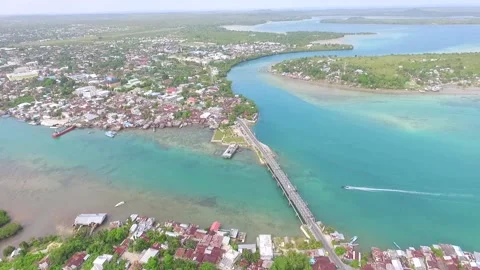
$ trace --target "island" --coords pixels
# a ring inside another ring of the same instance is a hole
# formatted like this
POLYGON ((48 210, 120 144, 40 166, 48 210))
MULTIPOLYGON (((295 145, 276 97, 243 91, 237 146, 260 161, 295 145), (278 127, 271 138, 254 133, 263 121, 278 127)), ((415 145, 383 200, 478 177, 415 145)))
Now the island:
POLYGON ((473 25, 480 24, 480 18, 461 18, 455 17, 433 18, 397 18, 393 17, 389 18, 379 18, 357 17, 351 17, 344 19, 325 19, 321 20, 321 23, 347 24, 387 24, 410 25, 450 25, 471 24, 473 25))
POLYGON ((462 53, 460 54, 433 54, 411 55, 400 55, 365 57, 322 57, 304 58, 285 61, 272 66, 270 72, 286 77, 310 81, 316 81, 348 86, 354 89, 387 90, 413 90, 421 92, 439 92, 445 89, 455 88, 459 89, 480 87, 480 53, 462 53))

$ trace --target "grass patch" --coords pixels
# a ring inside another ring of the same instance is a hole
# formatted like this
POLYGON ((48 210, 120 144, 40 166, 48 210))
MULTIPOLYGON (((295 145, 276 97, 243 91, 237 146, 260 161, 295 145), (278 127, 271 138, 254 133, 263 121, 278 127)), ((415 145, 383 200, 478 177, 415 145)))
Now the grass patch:
POLYGON ((230 144, 234 143, 241 144, 245 145, 246 143, 245 139, 243 137, 239 136, 229 127, 230 128, 221 129, 217 129, 214 134, 213 136, 213 140, 216 141, 220 141, 223 143, 230 144))
POLYGON ((217 141, 221 141, 222 140, 224 136, 224 132, 222 130, 218 129, 216 129, 214 134, 213 136, 213 140, 217 141))

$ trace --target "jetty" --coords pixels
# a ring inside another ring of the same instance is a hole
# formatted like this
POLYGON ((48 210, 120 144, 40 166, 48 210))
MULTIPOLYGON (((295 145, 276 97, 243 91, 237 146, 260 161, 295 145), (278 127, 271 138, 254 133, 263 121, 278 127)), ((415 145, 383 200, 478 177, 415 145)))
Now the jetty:
POLYGON ((260 156, 262 158, 265 165, 270 172, 285 196, 289 204, 292 208, 302 224, 306 225, 310 230, 313 236, 317 241, 321 241, 330 259, 337 267, 337 269, 350 270, 352 268, 342 262, 340 258, 335 253, 331 244, 323 233, 318 222, 308 206, 289 179, 286 173, 282 170, 273 153, 269 148, 258 140, 245 121, 241 118, 237 118, 237 123, 247 142, 260 156))
POLYGON ((238 150, 239 146, 240 145, 233 143, 235 144, 230 144, 227 149, 226 149, 222 155, 223 158, 227 159, 231 159, 237 150, 238 150))

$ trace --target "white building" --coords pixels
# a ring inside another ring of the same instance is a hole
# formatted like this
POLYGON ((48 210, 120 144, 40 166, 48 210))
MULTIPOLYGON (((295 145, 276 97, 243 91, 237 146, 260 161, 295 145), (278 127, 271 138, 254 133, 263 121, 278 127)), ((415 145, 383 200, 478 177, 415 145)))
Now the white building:
POLYGON ((220 269, 227 270, 235 269, 234 268, 235 264, 238 260, 240 257, 240 252, 234 250, 234 249, 230 249, 225 253, 224 253, 223 257, 219 264, 220 269))
POLYGON ((394 269, 397 270, 403 270, 403 267, 399 259, 394 259, 391 261, 394 269))
POLYGON ((34 70, 30 71, 24 70, 18 70, 13 73, 7 74, 7 78, 11 81, 15 81, 27 79, 34 78, 38 77, 38 71, 34 70))
POLYGON ((86 87, 82 87, 75 90, 74 93, 79 96, 82 96, 83 98, 90 99, 94 97, 107 97, 110 93, 110 91, 104 90, 100 90, 98 89, 94 86, 84 86, 86 87))
POLYGON ((412 259, 412 264, 414 265, 414 269, 419 270, 426 270, 426 268, 425 263, 421 260, 418 258, 416 257, 412 259))
POLYGON ((260 256, 262 260, 272 260, 273 258, 273 245, 271 235, 259 235, 257 238, 257 245, 259 249, 260 256))
POLYGON ((107 214, 105 213, 102 213, 98 214, 82 214, 76 217, 74 223, 75 226, 79 225, 88 226, 93 225, 91 224, 101 225, 105 220, 107 216, 107 214))
POLYGON ((99 256, 95 259, 93 263, 93 268, 92 266, 91 270, 103 270, 103 267, 106 262, 110 262, 112 260, 113 256, 114 255, 105 254, 100 256, 99 256))
POLYGON ((150 258, 152 258, 158 255, 159 251, 160 250, 150 248, 148 249, 147 249, 141 257, 139 261, 142 264, 146 264, 150 258))
POLYGON ((474 256, 478 265, 480 265, 480 253, 478 252, 474 252, 474 256))

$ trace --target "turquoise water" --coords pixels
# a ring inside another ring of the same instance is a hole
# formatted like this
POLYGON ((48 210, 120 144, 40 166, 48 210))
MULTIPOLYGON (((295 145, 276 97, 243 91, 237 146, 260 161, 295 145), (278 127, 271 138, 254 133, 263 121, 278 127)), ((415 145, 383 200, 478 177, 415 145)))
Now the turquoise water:
MULTIPOLYGON (((394 240, 401 246, 426 245, 437 242, 452 242, 469 249, 478 248, 480 237, 476 230, 480 217, 476 209, 480 202, 477 195, 480 191, 478 180, 480 153, 480 143, 477 139, 480 129, 480 98, 468 97, 379 96, 373 95, 335 100, 324 100, 321 95, 294 95, 290 90, 269 81, 261 71, 271 64, 285 59, 315 55, 320 53, 298 53, 264 58, 239 65, 229 73, 235 91, 254 99, 259 106, 261 117, 254 129, 258 137, 276 151, 283 166, 318 218, 349 235, 358 235, 362 246, 391 247, 394 240), (398 191, 342 190, 343 185, 383 189, 392 189, 398 191), (419 192, 407 193, 398 190, 419 192)), ((298 231, 298 222, 266 170, 253 161, 253 156, 250 152, 241 153, 235 160, 225 161, 218 156, 218 149, 207 144, 212 133, 188 131, 161 137, 123 133, 111 141, 100 132, 89 134, 85 131, 75 131, 57 140, 50 139, 51 129, 34 127, 12 120, 0 120, 0 159, 37 165, 40 174, 43 167, 76 171, 96 176, 97 181, 115 185, 139 193, 147 191, 158 196, 181 196, 186 200, 217 210, 206 220, 219 220, 227 225, 239 227, 232 223, 237 216, 245 217, 247 230, 254 232, 268 225, 274 233, 292 234, 298 231)), ((476 47, 480 42, 480 27, 464 26, 449 27, 415 26, 368 26, 330 25, 328 30, 313 20, 291 23, 274 23, 256 27, 262 31, 313 30, 325 30, 346 32, 369 31, 382 33, 375 36, 347 38, 357 47, 354 51, 330 53, 338 55, 374 55, 396 53, 412 53, 457 50, 476 47)), ((156 206, 169 209, 169 204, 156 206)))
POLYGON ((310 53, 276 56, 250 62, 237 67, 229 75, 235 90, 254 99, 260 107, 261 117, 255 131, 259 138, 278 152, 285 168, 318 217, 327 224, 331 224, 343 231, 360 237, 362 245, 390 247, 395 240, 401 247, 440 242, 456 243, 470 249, 477 248, 480 237, 477 231, 480 215, 473 210, 480 204, 478 176, 480 172, 480 143, 477 138, 480 128, 480 97, 387 96, 370 95, 340 100, 322 100, 322 96, 310 95, 295 97, 282 85, 270 83, 259 71, 271 64, 286 59, 315 55, 330 54, 349 56, 449 51, 453 48, 473 48, 480 44, 480 26, 395 26, 320 25, 311 20, 297 23, 274 23, 256 27, 265 31, 322 30, 346 32, 373 31, 381 33, 376 36, 350 38, 357 48, 350 52, 310 53), (366 190, 347 191, 340 189, 344 185, 382 189, 390 189, 413 192, 385 192, 366 190))

